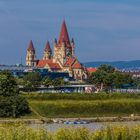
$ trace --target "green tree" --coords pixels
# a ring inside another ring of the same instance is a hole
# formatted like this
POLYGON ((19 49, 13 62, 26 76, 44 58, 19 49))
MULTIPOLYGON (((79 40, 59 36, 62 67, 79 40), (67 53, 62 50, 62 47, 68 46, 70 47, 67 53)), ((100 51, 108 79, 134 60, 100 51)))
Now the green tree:
POLYGON ((24 82, 24 86, 27 92, 28 91, 32 91, 36 89, 36 88, 40 86, 41 78, 40 74, 37 72, 33 72, 29 73, 23 77, 24 82))
POLYGON ((19 90, 18 86, 14 77, 12 76, 11 75, 9 72, 1 72, 0 75, 0 95, 7 96, 11 96, 19 94, 19 90))
POLYGON ((52 79, 47 77, 47 79, 46 77, 43 81, 43 85, 48 88, 48 87, 53 85, 53 80, 52 79))
POLYGON ((55 88, 58 87, 65 85, 65 82, 63 78, 56 78, 58 79, 54 79, 52 83, 52 84, 55 88))
POLYGON ((15 78, 17 85, 24 85, 25 83, 24 79, 22 78, 15 78))
POLYGON ((117 88, 122 88, 126 85, 133 85, 134 84, 134 80, 133 80, 131 75, 119 72, 115 72, 114 86, 117 88))
POLYGON ((115 73, 108 73, 105 78, 104 81, 104 88, 106 92, 111 92, 113 88, 115 83, 114 82, 114 81, 116 77, 115 73))
POLYGON ((105 65, 101 65, 98 69, 99 71, 103 71, 107 73, 111 73, 115 72, 115 68, 113 66, 104 64, 105 65))
POLYGON ((116 69, 111 66, 107 65, 101 65, 96 72, 91 74, 88 80, 90 83, 95 84, 95 85, 97 89, 97 91, 101 91, 105 90, 107 92, 111 92, 114 87, 117 88, 121 88, 125 85, 132 85, 134 83, 134 79, 133 81, 132 76, 127 74, 116 71, 114 70, 116 69))
POLYGON ((140 77, 135 77, 133 78, 134 82, 134 86, 137 88, 140 88, 140 77))
POLYGON ((18 117, 22 115, 30 113, 30 109, 27 101, 24 97, 18 96, 14 96, 4 97, 0 96, 0 117, 14 117, 12 118, 18 117))
POLYGON ((9 72, 5 72, 5 71, 0 73, 0 117, 17 117, 25 114, 30 112, 30 111, 27 100, 19 95, 19 90, 15 79, 9 72))
POLYGON ((105 71, 101 70, 97 70, 96 72, 91 74, 88 81, 90 82, 88 83, 94 84, 95 84, 95 85, 97 88, 97 90, 102 91, 104 86, 104 81, 107 74, 105 71))

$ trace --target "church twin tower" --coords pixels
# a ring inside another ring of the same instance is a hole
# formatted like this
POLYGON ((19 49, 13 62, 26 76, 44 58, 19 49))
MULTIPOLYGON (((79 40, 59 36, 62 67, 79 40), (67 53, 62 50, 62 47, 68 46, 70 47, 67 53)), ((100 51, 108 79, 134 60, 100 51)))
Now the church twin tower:
MULTIPOLYGON (((44 50, 44 53, 43 60, 52 60, 54 64, 55 63, 59 63, 58 64, 63 66, 70 57, 75 57, 75 48, 74 39, 73 39, 70 41, 68 33, 67 28, 65 21, 63 21, 61 29, 60 36, 58 42, 55 38, 54 47, 54 57, 52 54, 52 50, 48 41, 44 50)), ((36 51, 35 49, 32 41, 30 41, 29 46, 27 50, 26 60, 26 64, 27 66, 31 66, 36 67, 38 65, 38 61, 40 61, 36 59, 36 51)))

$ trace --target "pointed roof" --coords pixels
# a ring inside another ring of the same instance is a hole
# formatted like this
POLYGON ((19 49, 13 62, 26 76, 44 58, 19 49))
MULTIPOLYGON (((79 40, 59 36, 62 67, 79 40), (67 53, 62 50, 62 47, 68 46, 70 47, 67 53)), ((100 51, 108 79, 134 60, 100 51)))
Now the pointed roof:
POLYGON ((28 46, 28 51, 35 51, 35 50, 32 40, 30 40, 29 47, 28 46))
POLYGON ((44 51, 48 51, 51 52, 52 51, 50 45, 49 41, 47 41, 46 46, 44 50, 44 51))
POLYGON ((82 67, 82 66, 77 60, 77 62, 73 64, 72 68, 77 69, 81 69, 82 67))
POLYGON ((62 24, 60 35, 59 39, 59 43, 65 42, 66 44, 70 44, 69 36, 68 33, 66 24, 65 19, 62 24))
POLYGON ((65 67, 69 67, 73 65, 73 64, 77 59, 74 57, 70 57, 66 62, 64 65, 65 67))

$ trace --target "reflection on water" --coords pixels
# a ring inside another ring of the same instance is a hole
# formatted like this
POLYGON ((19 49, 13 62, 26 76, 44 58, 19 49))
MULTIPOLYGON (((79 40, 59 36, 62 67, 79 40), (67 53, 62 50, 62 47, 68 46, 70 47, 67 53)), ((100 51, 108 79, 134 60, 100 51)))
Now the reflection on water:
POLYGON ((106 127, 110 125, 128 125, 126 126, 140 125, 140 121, 131 121, 129 122, 105 122, 103 123, 99 122, 101 123, 97 123, 81 124, 75 124, 77 125, 73 124, 68 124, 70 125, 64 124, 55 124, 57 123, 49 124, 39 124, 41 125, 37 124, 30 124, 30 127, 35 128, 43 128, 49 131, 50 132, 57 131, 58 129, 65 128, 75 128, 84 127, 93 131, 98 130, 99 130, 106 127))

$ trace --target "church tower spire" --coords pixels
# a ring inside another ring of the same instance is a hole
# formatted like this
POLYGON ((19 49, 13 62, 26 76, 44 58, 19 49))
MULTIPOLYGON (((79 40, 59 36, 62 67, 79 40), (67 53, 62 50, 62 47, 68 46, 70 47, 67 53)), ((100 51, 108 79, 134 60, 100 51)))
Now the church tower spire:
POLYGON ((54 58, 55 62, 61 62, 62 65, 64 65, 68 58, 72 57, 74 53, 74 50, 76 50, 71 47, 74 47, 74 44, 70 42, 69 36, 66 23, 64 19, 64 21, 62 23, 60 34, 58 42, 55 43, 54 50, 54 58))
POLYGON ((36 52, 32 41, 31 39, 27 50, 26 59, 26 65, 29 66, 36 66, 37 61, 36 60, 36 52))
POLYGON ((66 44, 70 44, 70 42, 68 33, 67 26, 65 20, 64 20, 62 24, 61 30, 59 38, 59 42, 61 45, 64 41, 66 44))
POLYGON ((49 41, 47 41, 46 46, 44 50, 44 53, 43 60, 47 60, 52 58, 52 52, 49 41))

